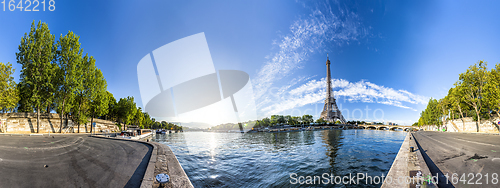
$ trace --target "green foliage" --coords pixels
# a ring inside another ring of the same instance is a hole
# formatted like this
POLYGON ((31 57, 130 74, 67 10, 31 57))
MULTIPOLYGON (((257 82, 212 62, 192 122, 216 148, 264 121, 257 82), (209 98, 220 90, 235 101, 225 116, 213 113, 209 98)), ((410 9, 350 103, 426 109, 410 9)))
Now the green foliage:
POLYGON ((118 117, 117 116, 118 109, 117 102, 113 95, 113 94, 108 91, 107 90, 107 95, 108 113, 104 115, 106 116, 105 119, 117 120, 118 117))
MULTIPOLYGON (((107 83, 103 76, 101 71, 94 65, 94 67, 89 67, 91 70, 87 76, 86 80, 88 81, 89 93, 88 98, 89 96, 89 104, 92 121, 96 117, 102 116, 108 113, 108 105, 109 99, 108 101, 107 83)), ((91 131, 93 129, 91 125, 91 131)))
POLYGON ((477 120, 478 121, 477 128, 477 132, 479 132, 479 127, 481 119, 480 114, 483 109, 484 98, 485 92, 484 87, 487 80, 488 73, 487 68, 487 63, 480 60, 479 62, 469 67, 465 73, 460 73, 459 80, 456 85, 457 85, 464 95, 464 102, 473 108, 476 114, 477 120))
POLYGON ((302 122, 305 124, 309 124, 313 122, 314 122, 313 117, 312 115, 306 115, 308 114, 302 116, 302 122))
MULTIPOLYGON (((358 124, 356 125, 361 125, 367 123, 364 121, 348 121, 347 124, 352 124, 353 125, 358 124)), ((381 125, 385 124, 381 122, 380 122, 381 125)))
POLYGON ((322 118, 320 118, 316 120, 316 123, 323 124, 327 123, 327 121, 322 118))
POLYGON ((487 62, 483 61, 480 61, 471 66, 463 73, 459 74, 459 79, 449 91, 448 95, 438 101, 431 98, 426 109, 422 112, 417 125, 441 125, 445 118, 452 119, 468 117, 472 117, 477 123, 477 131, 479 131, 479 127, 482 119, 489 119, 494 114, 500 117, 500 64, 496 64, 495 68, 490 71, 487 70, 487 62))
POLYGON ((134 116, 134 121, 136 125, 142 128, 143 128, 144 115, 141 108, 139 106, 139 109, 138 107, 134 116))
MULTIPOLYGON (((19 87, 21 95, 25 105, 30 104, 34 107, 37 113, 37 119, 39 119, 39 114, 42 106, 53 101, 53 93, 56 89, 53 81, 56 75, 57 66, 54 62, 56 58, 56 46, 54 42, 55 36, 51 34, 47 24, 39 22, 36 26, 34 20, 29 33, 25 33, 21 40, 21 43, 18 48, 19 52, 16 53, 17 63, 21 64, 22 68, 20 76, 20 85, 23 87, 19 87)), ((37 121, 37 133, 39 128, 39 121, 37 121)))
MULTIPOLYGON (((61 125, 64 117, 69 117, 77 125, 86 124, 90 117, 92 122, 95 117, 116 120, 121 127, 120 121, 126 124, 135 123, 141 127, 151 127, 159 124, 146 113, 137 108, 133 97, 124 98, 117 102, 113 95, 107 91, 107 83, 101 71, 96 66, 96 61, 93 56, 87 54, 83 55, 83 49, 79 41, 80 37, 70 30, 65 36, 61 35, 56 44, 55 36, 51 34, 47 24, 41 22, 37 24, 33 21, 30 31, 23 36, 16 55, 17 63, 22 65, 20 81, 16 86, 12 76, 13 72, 12 65, 0 63, 0 111, 13 111, 16 106, 18 112, 37 112, 37 120, 41 111, 48 113, 53 109, 61 115, 61 125)), ((171 125, 178 129, 182 127, 171 125)), ((37 132, 39 125, 39 119, 37 125, 37 132)))
POLYGON ((154 118, 151 118, 149 114, 146 112, 143 113, 143 118, 142 125, 144 125, 140 128, 145 128, 149 129, 152 128, 152 125, 154 121, 154 118))
POLYGON ((271 124, 274 125, 282 125, 286 122, 284 116, 280 115, 272 115, 270 121, 271 119, 271 124))
POLYGON ((438 106, 439 102, 436 99, 430 98, 427 107, 421 114, 422 120, 422 125, 441 125, 442 122, 440 120, 441 114, 438 106))
MULTIPOLYGON (((58 50, 57 51, 57 56, 58 64, 59 68, 57 72, 57 79, 55 79, 56 84, 58 89, 55 94, 56 111, 58 112, 61 117, 69 114, 76 96, 76 88, 80 87, 82 83, 80 78, 83 72, 82 68, 83 58, 82 59, 83 50, 79 41, 79 36, 70 31, 64 36, 61 35, 59 40, 57 43, 58 50)), ((61 126, 62 126, 63 118, 61 118, 61 126)), ((60 131, 62 131, 62 127, 61 127, 60 131)))
POLYGON ((183 127, 181 126, 179 126, 175 124, 166 122, 167 121, 162 121, 160 122, 154 121, 153 126, 153 128, 157 129, 174 130, 174 131, 177 130, 183 130, 183 127))
POLYGON ((499 117, 500 117, 500 64, 496 64, 495 68, 493 69, 489 72, 487 82, 486 82, 484 90, 486 94, 484 97, 486 101, 486 105, 488 105, 493 112, 499 117))
MULTIPOLYGON (((212 130, 224 130, 222 131, 229 130, 240 130, 239 124, 237 123, 224 123, 226 124, 222 124, 209 128, 212 130)), ((263 127, 261 123, 261 121, 257 120, 258 121, 253 121, 241 122, 242 126, 247 129, 250 128, 258 128, 263 127)))
POLYGON ((93 90, 94 81, 91 76, 95 74, 95 59, 87 54, 83 58, 82 63, 77 66, 77 72, 81 73, 81 76, 76 83, 75 87, 74 100, 72 101, 71 116, 72 121, 79 127, 82 124, 86 124, 90 115, 92 95, 93 94, 92 90, 93 90))
POLYGON ((19 100, 19 92, 17 88, 17 86, 12 75, 13 75, 15 70, 12 68, 12 64, 8 63, 4 65, 1 61, 0 64, 0 109, 2 112, 13 111, 15 107, 16 107, 19 100))
POLYGON ((133 122, 135 115, 137 111, 136 104, 134 101, 134 97, 130 97, 130 96, 126 98, 120 98, 120 99, 117 105, 117 115, 119 119, 119 123, 120 121, 123 122, 125 124, 129 124, 129 125, 133 122))

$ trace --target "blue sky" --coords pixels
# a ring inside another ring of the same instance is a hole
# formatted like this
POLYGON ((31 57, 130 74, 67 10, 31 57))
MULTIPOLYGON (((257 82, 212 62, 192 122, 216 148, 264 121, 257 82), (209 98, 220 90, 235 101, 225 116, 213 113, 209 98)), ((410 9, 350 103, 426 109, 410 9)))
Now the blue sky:
POLYGON ((66 1, 56 0, 56 10, 42 12, 0 11, 0 62, 10 62, 14 64, 17 79, 21 68, 16 62, 15 56, 21 37, 28 31, 33 20, 46 22, 54 35, 66 34, 70 30, 81 36, 81 42, 85 53, 94 56, 108 83, 108 89, 116 98, 134 96, 138 105, 142 106, 136 72, 137 63, 147 54, 165 44, 204 31, 216 71, 223 68, 246 71, 252 80, 258 115, 262 117, 274 114, 290 114, 294 115, 311 114, 318 118, 323 106, 326 69, 325 64, 327 52, 332 63, 332 74, 336 98, 347 120, 390 121, 409 125, 418 120, 420 111, 424 109, 429 98, 442 98, 458 78, 458 74, 479 60, 488 61, 491 69, 500 59, 500 14, 498 1, 420 1, 414 2, 392 1, 287 1, 164 1, 154 0, 145 2, 119 1, 66 1))

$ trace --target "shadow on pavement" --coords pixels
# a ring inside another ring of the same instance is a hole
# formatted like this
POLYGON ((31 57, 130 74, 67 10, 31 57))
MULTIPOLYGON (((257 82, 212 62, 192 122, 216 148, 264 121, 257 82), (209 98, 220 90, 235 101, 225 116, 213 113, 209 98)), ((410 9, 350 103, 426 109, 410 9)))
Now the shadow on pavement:
POLYGON ((149 161, 152 154, 153 147, 150 145, 142 143, 142 144, 146 145, 149 149, 147 153, 143 158, 141 162, 134 172, 134 173, 127 183, 124 187, 129 188, 136 187, 140 187, 147 168, 148 166, 149 161))
POLYGON ((414 138, 416 145, 417 143, 418 150, 420 150, 423 157, 432 175, 433 174, 438 174, 438 183, 437 183, 439 188, 454 188, 453 184, 448 180, 446 178, 442 172, 435 164, 426 153, 426 150, 423 150, 416 138, 414 138))
MULTIPOLYGON (((150 144, 140 143, 148 147, 148 151, 137 168, 136 169, 133 174, 124 187, 127 188, 135 188, 140 187, 145 174, 146 170, 148 166, 149 161, 151 157, 153 149, 153 146, 149 145, 150 144)), ((105 139, 107 138, 95 137, 93 138, 105 139)), ((130 140, 121 140, 124 141, 132 141, 130 140)), ((139 143, 141 142, 136 142, 139 143)))

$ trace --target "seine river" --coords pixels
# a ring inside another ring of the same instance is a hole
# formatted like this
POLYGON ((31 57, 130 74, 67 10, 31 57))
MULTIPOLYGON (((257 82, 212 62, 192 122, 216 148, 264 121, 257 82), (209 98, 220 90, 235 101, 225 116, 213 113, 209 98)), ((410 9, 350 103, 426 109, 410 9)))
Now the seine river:
POLYGON ((245 133, 186 132, 162 135, 156 134, 155 141, 168 145, 176 156, 195 187, 324 187, 380 187, 382 184, 366 184, 366 179, 360 180, 359 184, 335 185, 335 179, 330 182, 322 178, 352 176, 356 176, 359 172, 376 180, 375 176, 379 176, 387 174, 407 132, 397 131, 365 130, 324 130, 320 131, 290 132, 286 133, 245 133), (321 183, 318 177, 315 184, 306 184, 308 176, 312 179, 316 176, 321 176, 321 183))

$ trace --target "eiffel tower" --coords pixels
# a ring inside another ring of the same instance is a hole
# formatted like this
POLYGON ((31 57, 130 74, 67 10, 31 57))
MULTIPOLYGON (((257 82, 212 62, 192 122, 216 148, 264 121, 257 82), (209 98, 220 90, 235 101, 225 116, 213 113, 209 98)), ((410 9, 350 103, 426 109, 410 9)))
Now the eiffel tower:
POLYGON ((340 111, 337 106, 336 101, 336 100, 333 95, 331 84, 331 83, 330 62, 327 53, 327 59, 326 63, 327 67, 327 89, 325 103, 323 110, 321 114, 320 118, 328 122, 335 122, 338 120, 343 124, 347 123, 346 122, 340 111))

